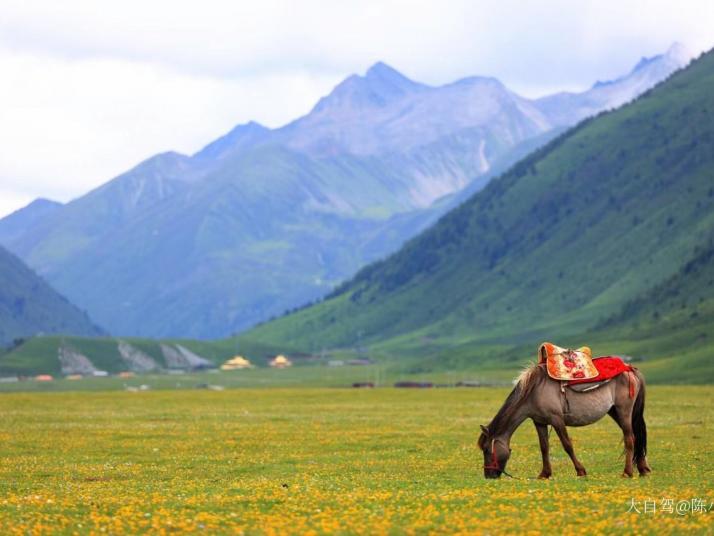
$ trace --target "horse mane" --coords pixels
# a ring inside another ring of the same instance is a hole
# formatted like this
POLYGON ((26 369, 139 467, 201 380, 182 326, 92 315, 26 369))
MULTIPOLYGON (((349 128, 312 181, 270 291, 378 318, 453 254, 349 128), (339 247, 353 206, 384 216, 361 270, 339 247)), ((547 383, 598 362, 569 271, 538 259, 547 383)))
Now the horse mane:
POLYGON ((544 368, 535 363, 524 368, 515 381, 515 386, 506 399, 502 406, 487 427, 488 434, 482 433, 477 443, 482 450, 484 446, 487 438, 500 434, 513 415, 528 398, 533 391, 545 378, 545 373, 544 368))

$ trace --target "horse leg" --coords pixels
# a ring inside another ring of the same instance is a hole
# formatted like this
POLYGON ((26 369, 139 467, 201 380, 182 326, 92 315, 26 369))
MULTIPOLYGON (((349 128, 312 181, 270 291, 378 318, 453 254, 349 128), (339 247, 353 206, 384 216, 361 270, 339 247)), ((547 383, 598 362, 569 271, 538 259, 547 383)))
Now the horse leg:
POLYGON ((549 456, 549 442, 547 425, 535 422, 534 424, 538 434, 540 448, 542 456, 542 470, 538 477, 540 479, 547 479, 551 476, 552 472, 549 456))
POLYGON ((577 476, 585 476, 587 473, 583 465, 576 457, 571 439, 569 437, 565 424, 560 420, 551 423, 557 434, 562 444, 565 451, 571 459, 576 470, 577 476))
POLYGON ((642 457, 644 458, 637 460, 637 466, 640 476, 647 476, 650 472, 651 474, 652 470, 647 461, 646 457, 642 457))
POLYGON ((638 381, 639 386, 637 394, 631 410, 631 421, 634 437, 634 457, 640 476, 645 476, 651 472, 646 456, 647 448, 647 429, 644 417, 645 395, 645 385, 644 378, 639 371, 635 371, 628 373, 628 381, 632 380, 630 374, 634 374, 638 381))
POLYGON ((613 406, 607 413, 615 420, 622 430, 623 434, 625 449, 625 465, 623 473, 623 477, 631 478, 633 475, 634 438, 634 436, 631 420, 631 415, 621 415, 621 411, 618 411, 617 406, 613 406))

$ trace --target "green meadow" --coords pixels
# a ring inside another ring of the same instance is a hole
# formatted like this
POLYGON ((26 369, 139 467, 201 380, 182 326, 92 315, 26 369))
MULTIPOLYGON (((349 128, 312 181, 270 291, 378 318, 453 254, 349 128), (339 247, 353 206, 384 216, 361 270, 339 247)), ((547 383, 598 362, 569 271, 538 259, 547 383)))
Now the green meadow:
POLYGON ((314 388, 232 389, 221 392, 193 391, 12 393, 0 394, 0 532, 4 534, 117 534, 190 532, 264 534, 286 533, 399 534, 454 533, 516 533, 659 534, 711 533, 714 528, 714 490, 714 414, 711 409, 714 386, 652 386, 648 391, 646 417, 649 428, 649 459, 654 471, 649 478, 622 479, 621 432, 609 418, 589 427, 571 430, 577 452, 590 474, 579 479, 553 433, 551 440, 554 474, 550 481, 536 480, 541 461, 534 428, 527 422, 514 434, 509 471, 518 478, 486 481, 482 474, 483 458, 476 445, 479 424, 488 422, 507 394, 508 388, 402 390, 385 388, 367 390, 314 388))

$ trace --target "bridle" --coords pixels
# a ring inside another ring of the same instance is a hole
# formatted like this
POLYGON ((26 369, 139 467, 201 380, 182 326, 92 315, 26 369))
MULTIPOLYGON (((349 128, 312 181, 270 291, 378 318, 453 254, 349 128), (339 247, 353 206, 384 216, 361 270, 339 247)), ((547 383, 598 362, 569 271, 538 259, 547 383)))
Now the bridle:
POLYGON ((506 469, 501 468, 495 453, 495 445, 496 441, 499 441, 508 448, 508 447, 504 441, 500 439, 494 437, 491 441, 491 462, 488 464, 484 464, 484 470, 495 470, 502 474, 507 476, 513 479, 518 479, 504 470, 506 469))

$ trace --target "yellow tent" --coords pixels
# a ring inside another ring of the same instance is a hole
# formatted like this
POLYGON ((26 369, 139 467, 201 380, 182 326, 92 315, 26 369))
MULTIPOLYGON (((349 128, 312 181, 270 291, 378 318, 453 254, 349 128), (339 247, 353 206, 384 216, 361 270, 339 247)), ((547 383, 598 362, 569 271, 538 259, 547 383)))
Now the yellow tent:
POLYGON ((235 370, 239 369, 252 368, 253 365, 245 358, 239 355, 238 355, 226 361, 221 367, 220 366, 221 370, 235 370))
POLYGON ((278 368, 285 368, 291 366, 292 362, 288 358, 283 355, 278 355, 269 363, 271 367, 278 368))

